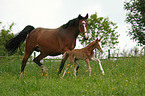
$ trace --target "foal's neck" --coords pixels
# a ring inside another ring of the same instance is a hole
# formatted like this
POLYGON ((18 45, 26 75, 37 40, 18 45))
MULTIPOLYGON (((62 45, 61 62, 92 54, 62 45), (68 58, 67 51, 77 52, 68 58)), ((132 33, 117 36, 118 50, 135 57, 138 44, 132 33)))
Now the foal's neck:
POLYGON ((93 51, 96 47, 95 46, 95 42, 92 42, 87 46, 84 48, 87 49, 89 51, 93 51))

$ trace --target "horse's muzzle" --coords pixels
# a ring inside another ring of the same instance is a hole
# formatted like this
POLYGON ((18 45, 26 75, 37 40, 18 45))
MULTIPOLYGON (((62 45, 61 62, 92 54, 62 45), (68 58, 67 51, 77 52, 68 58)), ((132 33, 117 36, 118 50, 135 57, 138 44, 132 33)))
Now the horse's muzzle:
POLYGON ((89 38, 84 36, 84 40, 89 40, 87 39, 89 38))

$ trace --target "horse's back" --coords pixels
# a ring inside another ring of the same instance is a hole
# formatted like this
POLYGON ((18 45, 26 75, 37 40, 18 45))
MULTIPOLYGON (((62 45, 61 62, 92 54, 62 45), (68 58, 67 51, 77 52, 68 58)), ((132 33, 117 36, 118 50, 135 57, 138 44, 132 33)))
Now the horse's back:
POLYGON ((34 30, 29 34, 27 42, 31 42, 31 45, 34 45, 36 48, 36 46, 40 48, 38 49, 42 50, 40 51, 50 55, 56 55, 60 54, 60 50, 59 47, 60 47, 59 45, 57 33, 58 33, 57 30, 58 29, 51 29, 41 28, 37 28, 34 30))

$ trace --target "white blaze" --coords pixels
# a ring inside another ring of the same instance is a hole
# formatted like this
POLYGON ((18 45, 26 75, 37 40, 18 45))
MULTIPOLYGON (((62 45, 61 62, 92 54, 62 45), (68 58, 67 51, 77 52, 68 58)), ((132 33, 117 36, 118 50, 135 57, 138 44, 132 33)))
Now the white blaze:
POLYGON ((84 21, 83 21, 82 22, 84 29, 85 34, 85 38, 89 38, 88 37, 86 26, 86 22, 84 21))

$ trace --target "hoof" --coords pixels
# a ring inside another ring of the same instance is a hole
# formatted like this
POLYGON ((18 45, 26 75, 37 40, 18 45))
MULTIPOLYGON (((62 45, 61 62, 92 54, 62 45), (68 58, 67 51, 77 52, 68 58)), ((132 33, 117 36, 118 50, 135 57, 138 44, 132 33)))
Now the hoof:
POLYGON ((19 79, 23 78, 23 72, 21 72, 19 79))
POLYGON ((45 73, 46 73, 46 67, 43 65, 41 65, 42 72, 45 73))

